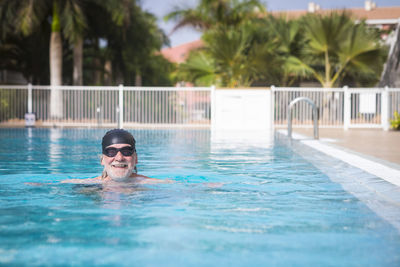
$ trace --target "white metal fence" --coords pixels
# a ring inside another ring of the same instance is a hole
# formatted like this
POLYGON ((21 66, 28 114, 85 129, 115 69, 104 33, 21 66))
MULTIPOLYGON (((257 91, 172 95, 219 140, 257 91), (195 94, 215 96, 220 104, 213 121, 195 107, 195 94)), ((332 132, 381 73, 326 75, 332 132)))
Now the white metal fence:
MULTIPOLYGON (((343 90, 338 89, 328 90, 321 88, 272 88, 275 106, 274 107, 274 121, 276 126, 287 126, 287 113, 290 102, 299 97, 306 97, 312 100, 318 108, 319 125, 328 125, 332 127, 343 127, 343 121, 344 108, 343 104, 344 96, 343 90)), ((299 102, 294 107, 292 113, 292 124, 295 126, 312 126, 312 107, 305 102, 299 102)))
MULTIPOLYGON (((36 126, 49 126, 124 127, 151 126, 209 126, 211 122, 211 113, 213 98, 213 87, 129 87, 61 86, 57 87, 29 85, 25 86, 0 86, 0 125, 25 125, 25 113, 35 113, 36 126)), ((276 127, 287 127, 287 114, 289 103, 297 97, 307 97, 314 101, 318 109, 318 119, 320 127, 342 127, 346 129, 353 127, 381 128, 387 129, 395 111, 400 112, 400 88, 335 88, 331 89, 321 88, 281 88, 271 87, 272 98, 273 120, 276 127)), ((295 104, 292 113, 293 127, 311 127, 313 119, 311 107, 303 102, 295 104)))
MULTIPOLYGON (((307 97, 314 101, 318 109, 318 119, 320 127, 331 127, 356 128, 382 128, 387 130, 389 126, 389 120, 392 119, 395 111, 400 112, 400 88, 329 88, 280 88, 272 87, 274 107, 273 106, 275 126, 287 127, 287 117, 288 107, 291 101, 298 97, 307 97)), ((292 112, 293 126, 302 127, 312 127, 312 108, 304 102, 301 102, 296 104, 292 112)))
POLYGON ((211 87, 184 88, 174 87, 94 87, 60 86, 56 87, 44 86, 29 86, 0 86, 0 123, 7 124, 25 124, 25 113, 31 113, 35 114, 37 126, 68 126, 111 127, 156 125, 167 126, 185 125, 196 126, 210 125, 211 116, 211 87), (52 107, 53 102, 58 103, 52 107))

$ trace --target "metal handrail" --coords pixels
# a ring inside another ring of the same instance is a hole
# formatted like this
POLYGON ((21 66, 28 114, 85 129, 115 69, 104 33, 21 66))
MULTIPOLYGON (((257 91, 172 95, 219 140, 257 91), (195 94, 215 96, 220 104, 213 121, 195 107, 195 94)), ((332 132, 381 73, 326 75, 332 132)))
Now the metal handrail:
POLYGON ((314 102, 310 99, 306 97, 299 97, 290 102, 288 112, 288 137, 291 138, 292 136, 292 114, 291 116, 293 106, 298 102, 301 101, 305 101, 311 105, 313 110, 313 114, 314 134, 314 139, 318 139, 319 138, 318 127, 318 115, 317 108, 314 102))

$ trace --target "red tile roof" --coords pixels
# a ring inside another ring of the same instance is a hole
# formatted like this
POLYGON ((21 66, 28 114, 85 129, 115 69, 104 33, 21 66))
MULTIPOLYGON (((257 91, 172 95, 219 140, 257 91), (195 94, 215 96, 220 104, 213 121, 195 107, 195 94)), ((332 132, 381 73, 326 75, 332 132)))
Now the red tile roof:
POLYGON ((191 42, 187 43, 177 46, 169 48, 161 49, 161 53, 165 58, 171 62, 176 63, 181 63, 185 61, 188 56, 190 51, 203 47, 203 41, 201 40, 191 42))

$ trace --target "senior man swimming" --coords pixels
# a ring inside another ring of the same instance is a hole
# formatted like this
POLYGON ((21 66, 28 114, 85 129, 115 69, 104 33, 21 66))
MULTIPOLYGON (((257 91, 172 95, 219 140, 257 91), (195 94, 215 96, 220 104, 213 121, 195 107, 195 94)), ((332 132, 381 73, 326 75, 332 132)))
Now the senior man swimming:
POLYGON ((73 179, 62 181, 62 183, 82 183, 86 184, 97 183, 140 183, 138 184, 152 183, 169 182, 163 180, 151 178, 137 174, 137 170, 136 166, 138 162, 138 159, 136 151, 136 142, 133 136, 128 131, 121 129, 114 129, 107 132, 102 139, 102 149, 101 164, 104 168, 102 175, 94 178, 82 179, 73 179))

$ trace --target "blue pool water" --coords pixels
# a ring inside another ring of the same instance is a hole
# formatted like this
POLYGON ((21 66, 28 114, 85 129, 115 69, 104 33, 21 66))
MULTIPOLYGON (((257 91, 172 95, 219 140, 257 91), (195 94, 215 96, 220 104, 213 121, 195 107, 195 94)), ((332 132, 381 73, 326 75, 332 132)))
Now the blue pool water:
POLYGON ((134 130, 139 158, 139 173, 156 178, 174 180, 171 184, 132 186, 116 191, 106 190, 100 186, 60 184, 59 181, 71 178, 85 178, 98 176, 102 169, 99 163, 100 145, 104 130, 72 129, 0 129, 0 266, 74 265, 79 266, 101 265, 136 266, 400 266, 400 235, 398 230, 371 210, 366 204, 345 190, 276 136, 261 144, 232 143, 213 139, 208 130, 134 130))

